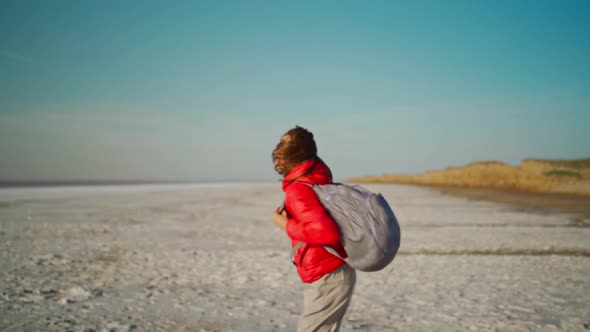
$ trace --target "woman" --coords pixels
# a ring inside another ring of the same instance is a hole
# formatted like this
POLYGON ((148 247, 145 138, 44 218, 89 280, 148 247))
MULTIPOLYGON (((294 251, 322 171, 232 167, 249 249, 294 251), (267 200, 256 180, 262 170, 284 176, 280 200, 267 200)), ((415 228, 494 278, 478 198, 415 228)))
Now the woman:
POLYGON ((291 240, 294 250, 293 261, 304 284, 304 304, 297 331, 338 331, 343 317, 350 302, 356 280, 355 271, 340 258, 328 252, 323 246, 328 246, 336 250, 341 257, 347 257, 340 240, 340 232, 337 225, 309 185, 332 184, 332 175, 330 169, 317 155, 317 149, 312 133, 301 127, 297 126, 284 133, 272 154, 275 170, 283 176, 282 188, 285 193, 285 201, 284 208, 278 208, 273 215, 273 221, 279 228, 284 229, 291 240))

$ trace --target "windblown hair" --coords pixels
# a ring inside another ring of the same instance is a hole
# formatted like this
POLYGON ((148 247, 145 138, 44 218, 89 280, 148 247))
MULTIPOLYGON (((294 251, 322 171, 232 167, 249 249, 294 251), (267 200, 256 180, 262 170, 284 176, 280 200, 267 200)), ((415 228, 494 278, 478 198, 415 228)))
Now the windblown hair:
POLYGON ((280 141, 272 153, 273 162, 277 159, 282 159, 283 161, 281 170, 277 169, 280 174, 285 175, 295 166, 300 163, 317 157, 317 147, 312 133, 306 129, 298 126, 287 131, 281 138, 280 141))

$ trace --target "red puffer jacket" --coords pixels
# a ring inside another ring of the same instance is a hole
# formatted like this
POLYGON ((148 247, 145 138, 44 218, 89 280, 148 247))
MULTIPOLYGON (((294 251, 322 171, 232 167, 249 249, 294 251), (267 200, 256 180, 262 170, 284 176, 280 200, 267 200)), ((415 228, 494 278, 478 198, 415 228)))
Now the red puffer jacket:
POLYGON ((341 259, 326 251, 323 246, 329 246, 335 249, 341 257, 346 257, 346 253, 341 245, 339 228, 322 204, 312 188, 305 184, 327 184, 332 183, 331 172, 324 162, 319 159, 307 161, 297 165, 285 176, 282 187, 285 194, 285 208, 288 214, 288 219, 286 231, 292 242, 292 247, 301 242, 306 243, 298 249, 294 256, 294 260, 299 274, 303 282, 310 283, 315 281, 346 263, 341 259))

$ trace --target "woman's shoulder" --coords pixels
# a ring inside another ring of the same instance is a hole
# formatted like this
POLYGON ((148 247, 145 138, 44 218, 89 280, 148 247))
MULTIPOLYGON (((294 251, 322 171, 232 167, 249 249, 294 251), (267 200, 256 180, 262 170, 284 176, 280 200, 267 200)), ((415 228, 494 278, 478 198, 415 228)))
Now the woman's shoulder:
POLYGON ((287 196, 305 195, 309 195, 314 193, 313 189, 312 188, 312 184, 308 183, 300 182, 294 182, 287 187, 285 192, 287 196))

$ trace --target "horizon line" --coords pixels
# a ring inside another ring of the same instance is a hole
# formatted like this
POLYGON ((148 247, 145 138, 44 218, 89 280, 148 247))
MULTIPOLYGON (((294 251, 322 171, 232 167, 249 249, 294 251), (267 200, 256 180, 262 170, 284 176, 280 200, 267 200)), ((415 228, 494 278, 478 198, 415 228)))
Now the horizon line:
POLYGON ((260 180, 232 179, 226 179, 222 180, 218 179, 208 180, 159 180, 115 179, 56 179, 52 180, 46 179, 22 180, 6 180, 0 179, 0 188, 33 187, 69 186, 90 186, 113 185, 139 185, 162 184, 192 184, 215 183, 230 183, 273 182, 273 180, 260 180))

